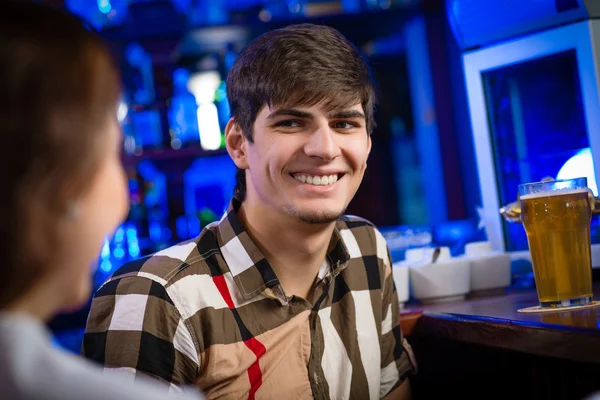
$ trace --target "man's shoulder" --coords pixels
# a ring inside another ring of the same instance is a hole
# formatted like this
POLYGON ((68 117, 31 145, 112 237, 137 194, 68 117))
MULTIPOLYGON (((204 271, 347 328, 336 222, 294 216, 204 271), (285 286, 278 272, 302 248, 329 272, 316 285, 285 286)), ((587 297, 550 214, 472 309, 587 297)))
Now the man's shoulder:
POLYGON ((336 226, 338 230, 350 230, 355 236, 364 237, 368 237, 376 241, 385 241, 385 240, 375 224, 368 220, 364 218, 358 216, 352 215, 343 215, 337 220, 336 226))
POLYGON ((200 274, 204 273, 209 274, 210 270, 208 258, 220 252, 214 231, 210 229, 205 228, 197 238, 181 242, 150 255, 134 260, 128 262, 121 266, 107 281, 109 282, 126 278, 135 277, 152 280, 164 286, 167 286, 177 280, 183 271, 200 274))
POLYGON ((336 226, 340 233, 347 247, 356 245, 359 250, 352 252, 364 256, 375 255, 383 260, 384 264, 388 264, 387 247, 386 240, 376 226, 370 221, 364 218, 352 215, 344 215, 338 219, 336 226))

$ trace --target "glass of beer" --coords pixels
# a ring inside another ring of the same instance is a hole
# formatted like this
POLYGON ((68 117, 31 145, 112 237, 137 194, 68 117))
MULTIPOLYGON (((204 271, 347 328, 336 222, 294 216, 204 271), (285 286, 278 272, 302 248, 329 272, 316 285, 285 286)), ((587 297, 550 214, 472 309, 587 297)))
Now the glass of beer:
POLYGON ((526 230, 533 267, 534 277, 541 307, 555 308, 589 304, 592 300, 591 237, 590 239, 591 209, 586 178, 531 183, 519 185, 519 192, 521 207, 521 219, 526 230))

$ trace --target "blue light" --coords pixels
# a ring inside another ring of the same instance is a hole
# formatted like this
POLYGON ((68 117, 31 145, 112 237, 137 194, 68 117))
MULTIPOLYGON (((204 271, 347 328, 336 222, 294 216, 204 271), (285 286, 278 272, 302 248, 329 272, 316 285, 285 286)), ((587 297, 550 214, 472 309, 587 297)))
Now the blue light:
POLYGON ((107 260, 110 256, 110 249, 109 242, 106 238, 105 240, 101 251, 101 257, 103 260, 107 260))
POLYGON ((132 257, 138 257, 140 253, 140 250, 138 245, 137 244, 133 244, 128 247, 129 256, 132 257))
POLYGON ((123 248, 121 247, 119 247, 115 249, 113 253, 116 259, 121 259, 125 256, 125 252, 123 248))
POLYGON ((87 24, 96 29, 100 30, 118 25, 124 22, 129 13, 128 8, 130 0, 64 0, 59 3, 64 3, 65 7, 75 14, 83 18, 87 24))
POLYGON ((137 231, 135 227, 128 227, 126 231, 126 236, 128 241, 137 241, 137 231))
POLYGON ((98 0, 98 9, 104 14, 108 14, 112 10, 112 6, 110 2, 110 0, 98 0))
POLYGON ((195 1, 186 14, 193 25, 215 25, 227 23, 229 17, 226 0, 205 0, 201 1, 195 1))
POLYGON ((114 240, 115 243, 122 243, 124 240, 124 234, 125 234, 124 230, 122 226, 121 226, 116 230, 114 240))
POLYGON ((111 272, 112 268, 112 263, 108 260, 103 260, 101 264, 100 263, 100 268, 102 271, 107 273, 111 272))
POLYGON ((186 14, 188 13, 192 5, 192 1, 190 0, 172 0, 174 6, 177 11, 181 13, 186 14))
POLYGON ((342 8, 345 12, 352 13, 356 13, 360 12, 361 5, 359 0, 341 0, 342 8))
POLYGON ((177 236, 181 239, 188 239, 188 222, 186 217, 182 216, 181 216, 176 219, 176 232, 177 236))
POLYGON ((160 222, 154 221, 153 221, 149 223, 149 234, 150 238, 154 241, 158 241, 162 239, 162 228, 160 222))
POLYGON ((201 224, 199 219, 195 217, 191 217, 188 221, 188 233, 190 239, 199 235, 201 230, 201 224))
POLYGON ((198 129, 197 112, 197 104, 195 96, 189 91, 187 87, 190 76, 189 71, 180 67, 174 71, 173 76, 174 88, 168 115, 172 138, 174 141, 175 148, 186 142, 197 142, 200 133, 198 129))
MULTIPOLYGON (((152 57, 140 44, 133 42, 126 47, 125 52, 125 56, 129 64, 133 69, 131 72, 133 79, 132 83, 134 87, 129 89, 133 95, 133 101, 141 105, 149 105, 155 100, 155 91, 153 69, 153 62, 152 57)), ((142 114, 146 114, 146 119, 152 120, 155 113, 148 110, 142 114)))

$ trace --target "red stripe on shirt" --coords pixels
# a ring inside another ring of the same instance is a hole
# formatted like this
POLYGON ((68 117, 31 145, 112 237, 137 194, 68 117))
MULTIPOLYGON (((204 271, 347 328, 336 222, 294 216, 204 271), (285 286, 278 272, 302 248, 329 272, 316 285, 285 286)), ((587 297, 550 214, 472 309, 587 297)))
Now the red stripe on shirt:
MULTIPOLYGON (((243 343, 250 349, 257 359, 248 369, 248 376, 251 387, 249 393, 249 400, 255 400, 255 394, 262 384, 262 373, 260 367, 259 360, 266 351, 265 346, 255 338, 251 338, 243 343)), ((220 293, 229 308, 233 310, 235 309, 232 298, 225 280, 224 276, 213 276, 213 281, 220 293)))

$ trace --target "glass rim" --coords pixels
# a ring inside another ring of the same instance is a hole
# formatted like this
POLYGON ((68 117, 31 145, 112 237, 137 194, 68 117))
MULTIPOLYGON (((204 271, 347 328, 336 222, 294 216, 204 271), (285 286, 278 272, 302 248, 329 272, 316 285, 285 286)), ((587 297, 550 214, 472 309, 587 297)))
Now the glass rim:
POLYGON ((585 182, 585 187, 587 187, 587 177, 583 176, 581 177, 565 179, 557 179, 549 181, 542 181, 526 183, 520 184, 518 185, 519 189, 522 188, 530 187, 539 185, 550 184, 560 183, 571 182, 579 181, 581 180, 585 182))

